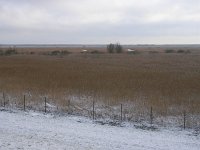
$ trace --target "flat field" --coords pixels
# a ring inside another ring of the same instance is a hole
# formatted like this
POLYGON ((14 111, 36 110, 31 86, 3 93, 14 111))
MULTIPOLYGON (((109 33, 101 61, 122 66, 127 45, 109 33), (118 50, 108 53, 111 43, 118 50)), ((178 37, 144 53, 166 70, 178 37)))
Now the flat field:
POLYGON ((146 51, 140 51, 136 54, 129 54, 125 53, 119 54, 109 54, 104 52, 99 54, 83 53, 77 52, 62 56, 53 56, 37 54, 21 54, 9 56, 0 56, 0 90, 2 94, 0 98, 3 101, 3 91, 7 100, 16 105, 23 106, 23 95, 27 95, 28 105, 42 100, 45 95, 49 101, 59 107, 63 107, 69 105, 69 101, 76 103, 83 107, 91 107, 93 99, 97 103, 108 106, 118 106, 122 103, 127 109, 127 113, 134 113, 144 111, 149 112, 151 105, 154 112, 162 116, 177 115, 181 115, 185 111, 190 114, 200 115, 200 51, 192 51, 188 54, 182 53, 166 53, 157 49, 151 49, 151 51, 157 51, 157 53, 150 53, 146 51))

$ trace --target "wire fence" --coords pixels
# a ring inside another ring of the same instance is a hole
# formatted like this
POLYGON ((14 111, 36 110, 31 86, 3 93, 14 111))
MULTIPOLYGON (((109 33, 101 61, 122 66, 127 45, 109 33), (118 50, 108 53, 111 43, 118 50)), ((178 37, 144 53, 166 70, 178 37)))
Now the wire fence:
POLYGON ((24 111, 32 110, 41 111, 45 113, 65 113, 73 115, 79 115, 89 117, 96 122, 103 124, 120 125, 126 122, 134 123, 136 127, 140 127, 144 128, 149 127, 153 129, 157 126, 170 127, 175 126, 179 127, 183 129, 191 128, 200 131, 200 114, 193 114, 184 110, 178 116, 168 115, 163 116, 155 111, 154 110, 153 106, 149 106, 144 109, 137 109, 137 107, 124 104, 120 104, 115 106, 111 106, 103 104, 100 104, 95 101, 88 101, 86 105, 75 103, 73 100, 67 99, 65 105, 56 105, 52 100, 45 96, 41 97, 39 101, 35 101, 31 99, 28 99, 28 96, 24 95, 21 99, 17 98, 14 99, 8 96, 3 91, 0 105, 4 108, 11 108, 11 109, 15 108, 20 109, 24 111))

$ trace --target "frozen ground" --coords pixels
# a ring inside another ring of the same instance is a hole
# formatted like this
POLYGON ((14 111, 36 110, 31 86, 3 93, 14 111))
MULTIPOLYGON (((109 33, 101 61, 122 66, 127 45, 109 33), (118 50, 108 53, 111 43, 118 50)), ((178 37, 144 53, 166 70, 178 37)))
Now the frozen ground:
POLYGON ((23 112, 17 111, 13 112, 0 110, 0 150, 20 149, 31 150, 65 150, 63 149, 70 150, 113 150, 200 150, 200 135, 193 135, 191 131, 184 131, 176 129, 172 130, 162 129, 154 131, 138 129, 130 126, 123 127, 119 127, 106 125, 102 125, 94 123, 90 120, 82 117, 68 116, 58 116, 47 114, 47 115, 37 112, 29 111, 31 112, 23 112))

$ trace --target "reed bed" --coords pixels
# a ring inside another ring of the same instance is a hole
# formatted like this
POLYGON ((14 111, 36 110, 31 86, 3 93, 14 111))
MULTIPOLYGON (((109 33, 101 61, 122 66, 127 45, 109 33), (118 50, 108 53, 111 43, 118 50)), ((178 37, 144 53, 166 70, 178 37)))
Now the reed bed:
POLYGON ((148 114, 150 107, 153 107, 153 111, 159 116, 172 116, 181 115, 184 110, 191 114, 200 114, 200 54, 167 54, 163 53, 153 54, 149 54, 145 53, 133 55, 125 54, 85 54, 75 53, 62 57, 53 56, 31 55, 1 56, 0 59, 0 91, 6 93, 7 98, 13 103, 17 105, 22 105, 23 95, 27 95, 27 99, 30 106, 34 103, 40 103, 45 95, 49 101, 64 110, 65 110, 64 106, 68 106, 69 100, 77 105, 90 109, 93 99, 97 105, 113 106, 119 106, 121 103, 125 105, 125 111, 132 114, 138 112, 138 114, 144 113, 148 114))

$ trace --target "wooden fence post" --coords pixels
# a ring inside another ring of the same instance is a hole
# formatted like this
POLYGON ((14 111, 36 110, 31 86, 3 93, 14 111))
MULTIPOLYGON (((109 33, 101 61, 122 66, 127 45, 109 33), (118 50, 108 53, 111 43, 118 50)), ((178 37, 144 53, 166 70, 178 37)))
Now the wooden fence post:
POLYGON ((24 97, 24 111, 26 110, 25 106, 26 108, 26 103, 25 94, 24 97))
POLYGON ((70 113, 70 98, 68 101, 68 113, 70 113))
POLYGON ((47 101, 45 96, 45 114, 46 112, 46 101, 47 101))
POLYGON ((183 125, 185 131, 186 125, 186 111, 184 111, 183 114, 183 122, 184 120, 183 125))
POLYGON ((153 108, 151 106, 150 115, 150 123, 152 126, 153 122, 153 108))
POLYGON ((95 104, 93 99, 93 111, 92 116, 93 114, 93 121, 95 118, 95 110, 94 106, 95 104))
POLYGON ((3 91, 3 106, 4 108, 6 104, 5 99, 5 93, 3 91))
POLYGON ((121 113, 120 119, 122 123, 123 117, 123 115, 122 117, 123 113, 123 108, 122 107, 123 107, 121 103, 121 113))

